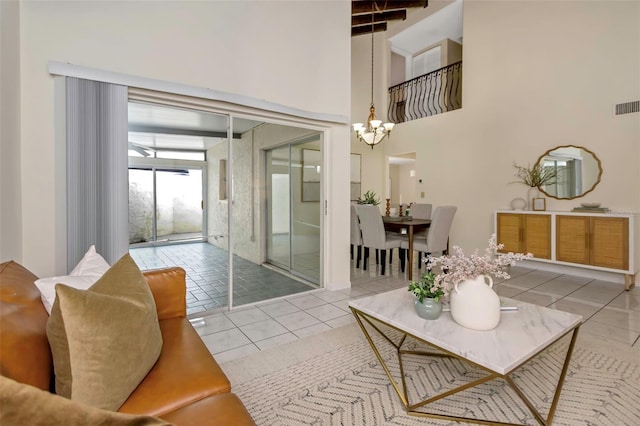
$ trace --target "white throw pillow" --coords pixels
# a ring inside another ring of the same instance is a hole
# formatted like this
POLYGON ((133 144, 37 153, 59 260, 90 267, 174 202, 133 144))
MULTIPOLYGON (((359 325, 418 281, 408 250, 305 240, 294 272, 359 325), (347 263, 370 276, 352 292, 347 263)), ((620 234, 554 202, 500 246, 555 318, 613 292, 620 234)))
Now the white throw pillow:
POLYGON ((103 275, 110 267, 103 257, 97 253, 94 244, 88 250, 80 261, 71 272, 69 275, 76 276, 98 274, 103 275))
POLYGON ((108 263, 96 252, 95 247, 92 245, 81 260, 75 267, 68 276, 61 276, 42 278, 35 281, 36 288, 40 291, 43 304, 49 314, 56 297, 55 286, 59 283, 78 289, 85 290, 92 286, 110 267, 108 263))

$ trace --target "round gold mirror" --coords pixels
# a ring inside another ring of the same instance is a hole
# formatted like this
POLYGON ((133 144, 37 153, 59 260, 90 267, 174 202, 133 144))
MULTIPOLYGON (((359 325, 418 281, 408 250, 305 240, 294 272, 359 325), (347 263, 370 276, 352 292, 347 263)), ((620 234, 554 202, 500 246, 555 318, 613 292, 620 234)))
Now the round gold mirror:
POLYGON ((602 173, 601 162, 593 152, 583 147, 570 145, 565 146, 561 146, 551 149, 542 155, 538 160, 537 164, 556 173, 556 177, 555 181, 549 184, 544 185, 539 188, 543 193, 550 197, 558 199, 572 199, 581 197, 590 192, 595 188, 600 181, 602 173))

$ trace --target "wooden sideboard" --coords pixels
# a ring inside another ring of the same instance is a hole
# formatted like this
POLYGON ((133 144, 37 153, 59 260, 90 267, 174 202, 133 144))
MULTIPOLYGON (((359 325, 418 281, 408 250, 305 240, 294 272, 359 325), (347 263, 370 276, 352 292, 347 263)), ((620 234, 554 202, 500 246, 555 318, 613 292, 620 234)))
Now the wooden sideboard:
POLYGON ((495 229, 498 243, 504 244, 503 253, 512 252, 533 253, 533 260, 577 267, 581 267, 624 274, 626 291, 635 285, 636 266, 634 247, 636 246, 639 233, 634 214, 548 211, 522 211, 500 210, 495 213, 495 229))

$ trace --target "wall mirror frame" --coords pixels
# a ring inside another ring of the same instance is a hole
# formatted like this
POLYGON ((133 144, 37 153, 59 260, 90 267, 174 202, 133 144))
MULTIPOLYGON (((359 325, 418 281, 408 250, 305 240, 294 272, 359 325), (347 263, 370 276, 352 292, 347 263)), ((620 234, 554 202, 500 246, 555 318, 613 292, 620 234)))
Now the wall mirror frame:
POLYGON ((540 186, 539 190, 549 197, 561 200, 569 200, 582 197, 595 189, 600 181, 603 170, 600 159, 590 150, 581 146, 571 145, 563 145, 550 149, 540 156, 536 164, 545 167, 553 167, 557 173, 556 183, 540 186))

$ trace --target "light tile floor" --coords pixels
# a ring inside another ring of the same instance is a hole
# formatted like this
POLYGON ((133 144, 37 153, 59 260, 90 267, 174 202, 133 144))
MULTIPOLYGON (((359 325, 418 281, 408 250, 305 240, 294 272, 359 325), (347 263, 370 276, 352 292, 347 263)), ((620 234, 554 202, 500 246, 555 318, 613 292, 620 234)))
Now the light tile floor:
MULTIPOLYGON (((207 347, 220 363, 245 356, 273 346, 289 342, 354 322, 348 306, 349 300, 372 294, 406 287, 407 281, 395 268, 391 268, 391 275, 381 276, 373 263, 367 272, 355 268, 352 263, 351 275, 352 285, 350 289, 332 292, 323 290, 289 297, 227 312, 191 319, 207 347)), ((589 333, 626 344, 640 351, 640 291, 637 287, 627 292, 621 284, 513 266, 510 271, 511 279, 499 283, 495 288, 499 295, 582 315, 585 320, 580 333, 589 333)))

